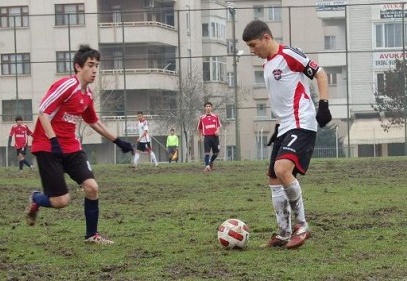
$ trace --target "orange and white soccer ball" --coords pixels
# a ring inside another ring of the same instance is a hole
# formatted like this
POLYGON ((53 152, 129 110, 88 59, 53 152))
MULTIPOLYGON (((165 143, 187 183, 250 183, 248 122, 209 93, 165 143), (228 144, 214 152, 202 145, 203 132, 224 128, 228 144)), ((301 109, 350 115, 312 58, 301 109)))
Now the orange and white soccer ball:
POLYGON ((249 238, 249 229, 247 225, 242 221, 238 219, 228 219, 221 224, 218 229, 218 240, 223 247, 229 249, 244 249, 247 245, 249 238))

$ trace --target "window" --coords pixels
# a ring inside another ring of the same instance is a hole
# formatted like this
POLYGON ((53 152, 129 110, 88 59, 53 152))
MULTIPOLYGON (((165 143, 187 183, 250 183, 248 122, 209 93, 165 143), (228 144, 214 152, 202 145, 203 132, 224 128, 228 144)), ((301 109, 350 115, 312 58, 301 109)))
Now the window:
POLYGON ((227 72, 227 82, 229 87, 233 87, 234 85, 234 72, 227 72))
POLYGON ((228 160, 234 160, 236 157, 236 146, 232 145, 234 146, 229 145, 227 146, 226 147, 226 156, 228 160))
MULTIPOLYGON (((402 23, 383 23, 381 24, 376 24, 375 29, 376 35, 375 42, 376 48, 391 48, 402 47, 402 23)), ((405 43, 407 43, 407 24, 405 24, 405 43)))
POLYGON ((256 138, 257 155, 257 159, 261 159, 262 160, 267 158, 267 146, 266 146, 268 139, 267 141, 267 136, 262 135, 259 134, 256 138))
POLYGON ((55 26, 76 25, 85 25, 84 4, 56 4, 55 7, 55 26))
POLYGON ((219 40, 226 40, 226 22, 224 19, 214 18, 206 18, 202 24, 202 36, 207 38, 219 40))
POLYGON ((28 27, 29 25, 29 17, 28 6, 18 6, 14 7, 1 7, 0 10, 0 28, 14 27, 14 23, 16 27, 28 27))
POLYGON ((268 10, 268 17, 269 21, 282 21, 281 14, 281 7, 269 7, 268 10))
POLYGON ((226 119, 230 120, 231 119, 235 119, 235 109, 234 104, 227 104, 226 107, 226 119))
POLYGON ((325 68, 324 68, 327 74, 328 78, 328 82, 329 86, 337 86, 338 82, 338 74, 342 74, 341 73, 342 70, 341 67, 327 67, 325 68))
POLYGON ((203 60, 203 77, 204 81, 217 81, 226 82, 226 58, 224 57, 204 57, 203 60))
POLYGON ((189 9, 190 11, 190 7, 188 4, 186 7, 188 11, 187 10, 186 17, 186 23, 187 33, 189 36, 190 32, 190 25, 191 27, 190 20, 190 14, 189 9))
POLYGON ((265 103, 260 103, 256 105, 257 111, 257 117, 266 117, 267 115, 267 108, 265 103))
POLYGON ((255 78, 255 82, 254 87, 257 88, 261 88, 265 87, 264 73, 262 69, 261 71, 255 71, 254 74, 255 78))
POLYGON ((377 84, 376 86, 377 94, 382 95, 383 95, 385 88, 385 77, 384 73, 377 73, 377 84))
POLYGON ((336 37, 334 36, 325 36, 324 39, 324 49, 327 50, 331 50, 336 49, 336 37))
POLYGON ((24 100, 18 99, 20 100, 3 100, 2 103, 2 120, 5 121, 14 121, 16 115, 21 115, 25 121, 31 121, 33 120, 32 111, 32 100, 28 99, 29 100, 24 100))
POLYGON ((327 73, 328 81, 328 85, 331 86, 336 86, 337 84, 337 73, 331 72, 332 73, 327 73))
POLYGON ((257 19, 262 20, 264 17, 264 7, 262 6, 254 6, 253 8, 254 14, 254 18, 257 19))
POLYGON ((1 54, 2 75, 6 75, 25 74, 29 74, 31 73, 30 62, 30 54, 28 53, 20 53, 16 54, 1 54), (17 72, 16 69, 16 65, 17 67, 17 72))
MULTIPOLYGON (((234 52, 234 49, 235 45, 233 43, 233 39, 227 39, 226 44, 227 42, 227 52, 228 54, 232 54, 233 56, 234 52)), ((236 47, 238 43, 238 42, 237 38, 235 41, 236 47)))
POLYGON ((76 52, 62 51, 60 52, 56 52, 57 64, 57 73, 71 73, 74 71, 73 68, 73 60, 75 53, 76 52))

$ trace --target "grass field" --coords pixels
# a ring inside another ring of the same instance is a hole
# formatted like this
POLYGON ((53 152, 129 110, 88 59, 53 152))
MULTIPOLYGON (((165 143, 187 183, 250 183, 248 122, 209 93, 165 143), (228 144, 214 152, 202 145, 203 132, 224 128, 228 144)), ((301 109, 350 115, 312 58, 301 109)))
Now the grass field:
POLYGON ((275 229, 276 225, 265 174, 268 162, 218 162, 214 172, 202 173, 202 164, 163 164, 156 168, 146 164, 135 171, 127 165, 93 166, 100 186, 100 232, 115 241, 114 245, 84 245, 83 192, 69 179, 73 203, 67 208, 56 210, 41 208, 36 226, 28 227, 22 219, 28 196, 33 189, 40 189, 40 181, 36 172, 25 171, 19 175, 16 168, 0 168, 0 280, 171 280, 407 280, 407 158, 366 159, 313 160, 307 176, 298 178, 302 184, 307 216, 312 230, 312 237, 298 250, 264 249, 260 247, 275 229), (245 251, 223 250, 217 241, 217 226, 226 219, 233 217, 246 221, 250 228, 250 241, 245 251))

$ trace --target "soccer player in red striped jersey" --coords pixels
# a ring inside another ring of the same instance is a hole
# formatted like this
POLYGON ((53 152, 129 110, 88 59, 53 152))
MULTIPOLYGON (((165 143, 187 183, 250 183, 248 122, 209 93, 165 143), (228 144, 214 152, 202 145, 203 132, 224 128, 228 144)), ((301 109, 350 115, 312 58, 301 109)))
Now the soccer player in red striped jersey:
POLYGON ((218 155, 220 151, 220 146, 219 137, 221 125, 220 119, 218 115, 212 112, 213 106, 211 102, 206 102, 204 105, 205 113, 199 119, 197 128, 199 132, 199 140, 200 142, 203 135, 204 139, 205 167, 204 171, 207 172, 213 170, 213 164, 218 155), (210 154, 212 149, 212 156, 210 154))
POLYGON ((8 146, 11 147, 12 139, 14 136, 14 146, 17 152, 17 156, 19 161, 19 167, 20 173, 23 169, 24 164, 32 169, 32 164, 28 162, 25 158, 28 144, 28 136, 32 136, 32 131, 29 129, 27 125, 23 123, 23 119, 22 116, 17 116, 15 119, 16 124, 14 124, 11 128, 8 141, 8 146))
POLYGON ((315 145, 317 126, 324 127, 332 118, 328 105, 328 83, 327 76, 324 70, 311 60, 299 49, 281 45, 274 39, 270 29, 264 21, 254 20, 245 27, 242 38, 250 48, 251 53, 265 60, 263 65, 265 82, 271 105, 271 109, 278 122, 275 127, 275 131, 270 140, 274 143, 271 155, 268 174, 273 204, 275 211, 279 233, 273 235, 266 245, 271 247, 280 246, 291 249, 301 246, 310 235, 308 224, 306 220, 302 195, 302 189, 296 177, 298 173, 305 174, 309 165, 315 145), (316 78, 320 98, 318 112, 316 112, 312 98, 308 81, 316 78), (297 224, 292 228, 291 213, 293 213, 297 224))
POLYGON ((38 117, 33 135, 32 152, 36 157, 40 176, 43 187, 43 193, 35 190, 31 195, 30 200, 26 213, 26 218, 29 225, 35 224, 38 211, 40 207, 57 208, 63 208, 69 204, 70 196, 64 177, 65 172, 83 188, 85 197, 84 202, 84 209, 86 225, 85 242, 101 244, 110 244, 114 242, 99 235, 98 230, 99 208, 99 199, 98 186, 86 154, 82 149, 82 145, 76 134, 76 126, 81 119, 89 125, 94 131, 116 144, 124 153, 132 151, 132 145, 122 140, 108 131, 107 127, 102 123, 95 112, 93 94, 88 85, 96 79, 100 58, 100 53, 86 45, 81 45, 74 57, 73 64, 75 75, 68 77, 64 77, 52 84, 40 104, 38 117))

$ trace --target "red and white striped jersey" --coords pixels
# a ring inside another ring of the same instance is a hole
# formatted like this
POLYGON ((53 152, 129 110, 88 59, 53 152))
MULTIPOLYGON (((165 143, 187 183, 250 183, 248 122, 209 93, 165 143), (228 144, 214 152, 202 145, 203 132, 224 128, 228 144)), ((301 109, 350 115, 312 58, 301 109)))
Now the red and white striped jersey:
MULTIPOLYGON (((76 133, 76 125, 81 118, 87 123, 92 124, 97 122, 98 120, 94 107, 93 95, 89 87, 86 92, 82 93, 80 83, 76 76, 62 78, 54 83, 50 88, 42 100, 39 109, 40 113, 45 113, 50 115, 51 120, 51 124, 61 146, 63 153, 69 153, 76 152, 82 149, 80 140, 76 133)), ((51 145, 40 121, 37 120, 33 135, 32 152, 45 151, 51 152, 51 145)))
POLYGON ((218 129, 218 128, 222 127, 221 124, 220 119, 218 115, 214 113, 209 113, 211 114, 207 114, 201 115, 198 124, 197 129, 203 133, 201 134, 205 136, 210 135, 215 135, 215 133, 218 129))
POLYGON ((30 136, 33 134, 26 124, 14 124, 11 128, 9 136, 14 137, 14 147, 17 149, 24 148, 28 143, 28 136, 30 136))
POLYGON ((277 53, 271 57, 267 58, 264 64, 264 77, 271 105, 271 109, 274 116, 280 121, 279 136, 292 129, 299 128, 305 129, 313 131, 317 131, 316 112, 307 79, 313 79, 319 69, 318 65, 307 57, 298 49, 280 45, 277 53))

